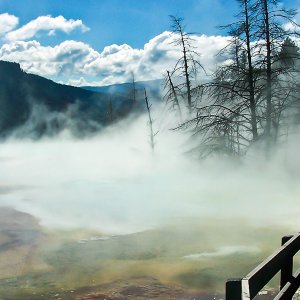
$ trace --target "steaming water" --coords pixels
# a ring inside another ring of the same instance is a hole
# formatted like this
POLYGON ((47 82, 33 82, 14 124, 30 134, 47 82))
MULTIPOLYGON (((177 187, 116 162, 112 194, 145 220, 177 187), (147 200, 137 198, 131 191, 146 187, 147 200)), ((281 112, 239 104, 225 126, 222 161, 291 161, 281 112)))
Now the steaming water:
POLYGON ((120 123, 91 138, 76 140, 66 132, 55 138, 41 140, 36 142, 28 140, 11 140, 0 144, 0 207, 7 206, 35 216, 44 227, 45 240, 39 240, 37 246, 12 248, 7 252, 1 252, 0 267, 9 264, 9 270, 2 276, 15 278, 21 294, 17 297, 10 295, 15 290, 8 288, 5 279, 0 280, 0 295, 9 295, 9 299, 24 299, 22 287, 26 284, 31 288, 24 292, 50 293, 65 290, 76 290, 81 287, 88 287, 92 290, 92 285, 145 276, 214 294, 224 292, 224 283, 227 278, 245 275, 279 244, 281 235, 299 231, 300 159, 298 153, 299 145, 295 142, 283 146, 272 160, 266 161, 263 154, 253 148, 242 161, 231 160, 213 157, 201 162, 185 154, 194 142, 188 133, 169 131, 173 124, 155 122, 159 130, 154 154, 150 151, 146 116, 120 123), (32 272, 39 272, 38 279, 30 277, 32 272), (111 237, 136 232, 140 234, 111 237), (69 232, 77 233, 70 239, 69 232))
POLYGON ((222 161, 216 158, 200 163, 187 157, 184 152, 188 147, 188 138, 181 133, 164 130, 160 131, 157 137, 156 151, 153 156, 149 148, 147 122, 144 116, 133 122, 119 124, 92 138, 81 140, 74 140, 65 133, 54 139, 46 139, 36 142, 25 140, 13 140, 3 143, 0 148, 0 179, 3 192, 0 198, 0 206, 11 206, 19 210, 27 212, 37 217, 44 226, 67 228, 95 228, 107 233, 129 233, 151 228, 185 218, 191 219, 198 218, 245 219, 254 224, 270 225, 278 223, 288 225, 297 230, 299 211, 299 160, 296 150, 296 145, 291 145, 284 149, 273 161, 265 162, 262 155, 254 151, 242 164, 222 161))

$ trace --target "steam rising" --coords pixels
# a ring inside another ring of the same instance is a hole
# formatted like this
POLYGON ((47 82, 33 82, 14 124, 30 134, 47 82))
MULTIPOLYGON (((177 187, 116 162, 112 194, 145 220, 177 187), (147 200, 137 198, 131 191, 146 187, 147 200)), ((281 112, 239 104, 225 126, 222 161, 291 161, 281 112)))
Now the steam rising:
POLYGON ((212 219, 221 221, 226 219, 238 223, 242 219, 256 226, 266 226, 275 224, 288 225, 294 231, 299 224, 299 175, 300 159, 296 150, 298 145, 290 144, 279 150, 272 161, 266 161, 259 151, 252 150, 244 162, 231 161, 229 162, 215 157, 200 163, 184 153, 190 146, 190 141, 185 133, 170 131, 166 120, 155 122, 160 129, 156 142, 156 150, 154 156, 150 151, 146 116, 142 116, 137 119, 120 123, 91 138, 80 140, 74 139, 66 132, 55 138, 37 141, 11 140, 2 144, 0 148, 1 185, 3 192, 0 198, 0 206, 10 206, 36 216, 44 226, 59 228, 84 228, 101 230, 102 232, 119 234, 135 232, 167 224, 196 220, 212 219), (11 188, 9 192, 3 188, 11 188))

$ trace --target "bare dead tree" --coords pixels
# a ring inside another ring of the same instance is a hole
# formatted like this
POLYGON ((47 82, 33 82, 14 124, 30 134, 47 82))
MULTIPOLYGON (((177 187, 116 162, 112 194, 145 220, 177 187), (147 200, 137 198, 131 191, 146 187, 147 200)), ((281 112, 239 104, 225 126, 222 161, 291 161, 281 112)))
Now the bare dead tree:
POLYGON ((255 141, 258 139, 257 108, 257 100, 255 94, 255 85, 257 80, 255 72, 255 65, 253 61, 254 50, 252 44, 254 38, 252 33, 253 25, 253 16, 250 11, 251 1, 249 0, 237 0, 241 10, 237 16, 237 22, 221 27, 227 29, 232 38, 232 40, 228 47, 234 49, 235 62, 226 68, 226 65, 223 71, 224 73, 230 71, 230 77, 229 81, 231 81, 230 88, 234 93, 238 92, 238 95, 230 95, 231 97, 236 96, 241 97, 245 100, 244 104, 249 107, 250 111, 251 127, 252 140, 255 141))
POLYGON ((232 38, 227 47, 221 50, 219 55, 224 55, 231 60, 230 64, 223 65, 219 66, 213 76, 213 80, 194 89, 202 100, 197 108, 197 116, 186 124, 195 126, 195 132, 204 134, 205 138, 202 144, 205 144, 206 150, 210 148, 209 144, 213 145, 214 150, 224 149, 225 153, 238 154, 245 153, 248 147, 258 139, 257 101, 259 97, 255 93, 255 86, 258 76, 253 63, 253 52, 251 26, 251 20, 252 16, 249 12, 249 0, 239 0, 240 7, 240 11, 237 22, 221 27, 228 30, 232 38), (215 145, 222 143, 221 148, 215 145))
POLYGON ((178 95, 180 92, 177 86, 175 86, 172 80, 170 72, 167 69, 167 75, 164 80, 163 83, 163 87, 165 91, 164 99, 166 102, 166 104, 170 104, 172 109, 178 111, 180 123, 182 123, 183 119, 182 118, 182 113, 178 97, 178 95))
POLYGON ((187 104, 188 110, 191 115, 193 107, 192 92, 193 86, 192 82, 197 75, 199 68, 204 69, 199 60, 200 56, 193 44, 194 44, 194 40, 192 39, 191 35, 186 32, 183 23, 183 18, 176 17, 174 16, 170 16, 172 24, 172 31, 175 37, 175 38, 172 44, 181 49, 181 56, 178 60, 171 74, 179 78, 183 78, 183 82, 178 83, 176 86, 180 93, 183 98, 187 97, 187 104))
POLYGON ((222 148, 231 153, 245 153, 254 142, 265 140, 268 149, 270 145, 271 135, 275 139, 279 132, 279 127, 295 96, 293 90, 297 90, 295 83, 293 89, 290 78, 291 70, 277 66, 276 58, 283 42, 292 34, 282 27, 283 23, 280 19, 291 22, 296 10, 286 10, 278 6, 277 0, 237 0, 240 6, 240 12, 237 16, 238 20, 231 24, 221 27, 228 30, 232 38, 228 46, 222 50, 221 54, 226 53, 227 57, 231 59, 231 63, 219 66, 215 73, 212 81, 194 88, 201 99, 200 106, 196 108, 198 114, 180 127, 194 127, 194 131, 203 135, 203 144, 209 150, 222 148))
POLYGON ((131 72, 132 86, 132 99, 134 106, 136 105, 137 101, 137 95, 136 84, 134 72, 131 72))
POLYGON ((255 93, 255 89, 254 85, 255 85, 254 73, 254 69, 252 61, 251 35, 251 23, 250 19, 251 17, 249 14, 249 6, 248 8, 249 3, 247 0, 243 0, 239 2, 243 9, 241 14, 244 18, 244 23, 242 26, 243 32, 245 37, 246 45, 246 49, 248 64, 248 69, 247 76, 249 95, 249 99, 251 114, 251 124, 252 128, 253 140, 255 140, 258 138, 257 125, 256 108, 255 93))
POLYGON ((265 120, 264 131, 264 136, 266 141, 267 151, 269 151, 271 146, 271 140, 276 141, 276 132, 278 132, 278 120, 276 121, 281 113, 277 109, 282 106, 279 102, 286 98, 286 91, 281 84, 279 86, 278 84, 283 74, 287 74, 286 69, 280 68, 276 62, 281 46, 285 39, 297 33, 296 32, 284 29, 283 24, 288 22, 299 28, 299 26, 294 22, 294 18, 297 12, 295 9, 286 9, 276 0, 256 0, 251 8, 255 17, 254 21, 255 25, 254 29, 257 42, 256 47, 258 55, 258 62, 260 63, 261 77, 264 87, 264 97, 265 115, 261 118, 265 120), (277 88, 281 85, 280 89, 277 88))
POLYGON ((155 136, 156 136, 158 132, 154 132, 153 127, 153 120, 151 114, 151 104, 149 104, 149 102, 146 89, 144 89, 144 94, 146 106, 147 111, 148 115, 148 122, 150 133, 150 146, 153 153, 154 153, 155 147, 155 136))

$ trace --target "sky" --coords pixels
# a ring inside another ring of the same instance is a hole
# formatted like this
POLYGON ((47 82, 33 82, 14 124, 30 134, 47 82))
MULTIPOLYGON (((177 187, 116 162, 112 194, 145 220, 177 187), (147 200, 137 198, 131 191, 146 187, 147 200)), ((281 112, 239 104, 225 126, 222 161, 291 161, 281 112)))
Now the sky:
MULTIPOLYGON (((216 27, 232 22, 238 10, 237 0, 94 0, 0 0, 0 59, 18 62, 25 71, 43 76, 59 82, 75 85, 105 85, 129 81, 133 71, 137 80, 147 80, 161 78, 166 70, 172 68, 179 54, 177 50, 171 45, 172 37, 170 33, 170 21, 169 14, 184 18, 187 31, 193 33, 196 40, 196 45, 201 55, 202 62, 210 71, 216 63, 215 55, 226 43, 226 33, 216 27)), ((288 7, 300 8, 300 0, 284 0, 283 4, 288 7)))

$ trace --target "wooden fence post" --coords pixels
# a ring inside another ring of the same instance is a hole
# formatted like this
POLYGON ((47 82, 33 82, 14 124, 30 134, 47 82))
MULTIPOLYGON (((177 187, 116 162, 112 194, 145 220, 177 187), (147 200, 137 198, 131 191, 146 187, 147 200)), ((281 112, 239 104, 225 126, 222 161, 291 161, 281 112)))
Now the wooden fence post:
POLYGON ((242 300, 242 290, 241 279, 229 279, 226 283, 226 300, 242 300))
MULTIPOLYGON (((282 268, 281 270, 280 283, 280 289, 284 289, 283 288, 286 284, 286 283, 290 282, 293 277, 293 256, 286 258, 286 262, 285 264, 282 268)), ((283 245, 289 241, 293 236, 291 235, 289 236, 285 236, 282 238, 282 242, 281 245, 283 245)))
POLYGON ((284 236, 282 239, 282 246, 262 262, 242 279, 231 279, 226 282, 226 300, 247 300, 253 299, 276 274, 280 271, 280 291, 273 300, 292 300, 293 296, 296 292, 300 285, 300 268, 293 274, 293 257, 300 249, 300 233, 293 236, 284 236))

